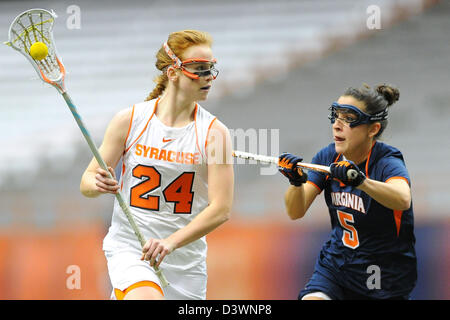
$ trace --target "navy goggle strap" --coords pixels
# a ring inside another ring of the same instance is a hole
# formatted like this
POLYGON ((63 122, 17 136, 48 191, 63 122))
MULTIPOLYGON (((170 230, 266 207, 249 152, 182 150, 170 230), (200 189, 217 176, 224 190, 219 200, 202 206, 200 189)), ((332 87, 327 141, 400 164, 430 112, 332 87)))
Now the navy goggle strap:
POLYGON ((386 108, 377 113, 373 115, 370 115, 361 111, 361 110, 354 106, 350 105, 341 105, 337 103, 333 103, 329 110, 331 110, 331 112, 329 116, 329 119, 334 123, 336 116, 336 110, 339 109, 348 109, 353 111, 358 115, 358 119, 354 121, 355 125, 357 122, 358 124, 367 123, 371 121, 379 121, 386 120, 388 115, 388 109, 386 108))
POLYGON ((386 106, 386 108, 375 114, 369 116, 369 121, 382 121, 387 119, 388 113, 388 109, 386 106))

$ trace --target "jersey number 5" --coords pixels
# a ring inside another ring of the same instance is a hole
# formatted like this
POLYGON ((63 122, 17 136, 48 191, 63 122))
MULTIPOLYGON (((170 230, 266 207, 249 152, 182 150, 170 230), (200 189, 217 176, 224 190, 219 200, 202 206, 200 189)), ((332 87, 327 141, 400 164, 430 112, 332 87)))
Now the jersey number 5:
POLYGON ((359 242, 358 233, 354 226, 348 223, 353 223, 354 221, 353 215, 348 213, 337 210, 337 214, 339 222, 344 230, 343 233, 342 240, 344 245, 350 248, 355 249, 359 246, 359 242))
MULTIPOLYGON (((161 186, 161 174, 152 166, 137 165, 132 171, 133 176, 144 181, 142 181, 130 189, 130 205, 134 207, 155 211, 159 211, 160 197, 158 196, 150 196, 146 194, 161 186)), ((172 202, 175 204, 173 213, 178 214, 191 214, 192 202, 194 194, 192 190, 193 181, 195 173, 193 172, 184 172, 174 180, 164 189, 163 193, 166 202, 172 202)))

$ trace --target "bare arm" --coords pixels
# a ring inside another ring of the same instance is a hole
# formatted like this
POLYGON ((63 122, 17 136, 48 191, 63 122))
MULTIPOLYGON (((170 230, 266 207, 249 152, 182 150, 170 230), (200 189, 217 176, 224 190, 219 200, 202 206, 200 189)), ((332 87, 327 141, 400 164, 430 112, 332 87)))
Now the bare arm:
POLYGON ((154 265, 156 258, 160 254, 157 265, 159 265, 165 256, 174 250, 195 241, 209 233, 218 227, 229 219, 233 200, 234 184, 234 175, 231 154, 231 138, 228 131, 225 126, 216 120, 211 128, 211 132, 216 132, 208 138, 208 154, 215 160, 208 159, 208 191, 209 205, 201 212, 187 225, 174 233, 165 239, 149 239, 143 249, 143 253, 142 260, 150 260, 150 264, 154 265))
POLYGON ((365 192, 375 200, 384 206, 390 209, 395 210, 399 210, 403 211, 409 209, 411 204, 411 193, 410 188, 408 184, 405 180, 401 179, 392 179, 386 182, 382 182, 374 180, 369 179, 365 179, 363 183, 357 187, 361 190, 365 192))
POLYGON ((107 165, 114 179, 108 178, 107 172, 101 168, 95 158, 92 159, 82 177, 80 185, 80 190, 83 195, 87 197, 96 197, 104 193, 117 193, 119 187, 117 182, 115 179, 114 169, 117 165, 123 153, 125 141, 126 138, 131 117, 131 107, 118 113, 113 117, 106 130, 102 144, 99 149, 100 154, 107 165))
POLYGON ((290 185, 288 189, 285 194, 285 204, 287 211, 289 217, 293 220, 295 220, 303 217, 317 196, 321 192, 315 186, 309 183, 305 183, 298 187, 290 185))
POLYGON ((343 182, 348 185, 352 185, 366 193, 375 200, 387 208, 394 210, 399 210, 403 211, 409 209, 411 204, 411 193, 408 181, 402 177, 394 177, 384 182, 373 180, 365 177, 364 173, 357 167, 355 163, 349 160, 336 162, 330 165, 331 176, 343 182), (357 174, 356 178, 349 180, 347 175, 348 170, 356 170, 358 174, 357 174))

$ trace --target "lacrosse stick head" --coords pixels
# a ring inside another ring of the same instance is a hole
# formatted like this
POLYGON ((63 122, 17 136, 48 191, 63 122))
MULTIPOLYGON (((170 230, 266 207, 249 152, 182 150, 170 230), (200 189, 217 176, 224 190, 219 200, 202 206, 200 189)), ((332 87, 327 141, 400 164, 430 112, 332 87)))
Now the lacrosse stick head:
POLYGON ((9 29, 9 41, 4 43, 23 54, 32 65, 40 77, 43 81, 52 85, 61 93, 65 93, 64 81, 65 73, 65 69, 57 53, 53 37, 53 27, 54 21, 57 16, 54 12, 42 9, 30 9, 18 15, 12 23, 9 29), (37 42, 42 42, 48 47, 48 55, 42 60, 35 60, 30 54, 30 47, 37 42))

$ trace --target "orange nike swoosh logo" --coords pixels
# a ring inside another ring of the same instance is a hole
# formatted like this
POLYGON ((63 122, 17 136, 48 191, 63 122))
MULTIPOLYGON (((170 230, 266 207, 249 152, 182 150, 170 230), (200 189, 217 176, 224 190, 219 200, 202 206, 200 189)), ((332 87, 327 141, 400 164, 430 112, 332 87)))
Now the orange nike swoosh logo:
POLYGON ((163 138, 163 140, 162 138, 163 142, 169 142, 173 140, 174 139, 169 139, 163 138))

